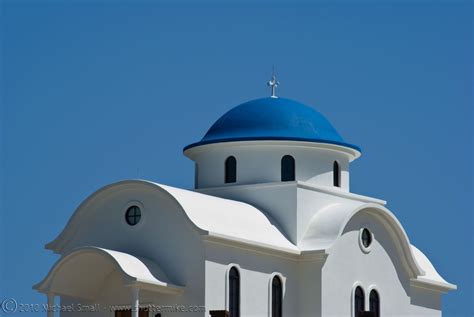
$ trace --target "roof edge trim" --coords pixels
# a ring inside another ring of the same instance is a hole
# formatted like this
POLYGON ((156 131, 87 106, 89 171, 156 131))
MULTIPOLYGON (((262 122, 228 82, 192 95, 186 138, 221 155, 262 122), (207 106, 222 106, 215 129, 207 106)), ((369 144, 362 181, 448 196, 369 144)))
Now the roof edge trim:
POLYGON ((457 288, 457 286, 453 284, 446 282, 447 283, 440 282, 425 278, 423 276, 419 277, 410 279, 410 286, 420 288, 437 291, 441 293, 446 293, 450 291, 458 289, 457 288))
POLYGON ((249 141, 299 141, 315 143, 332 144, 353 149, 360 153, 362 152, 360 147, 355 145, 344 142, 324 140, 325 139, 296 138, 298 137, 287 137, 267 136, 269 137, 261 136, 257 137, 249 137, 229 138, 217 139, 213 140, 201 141, 193 143, 188 145, 183 148, 183 153, 190 149, 196 147, 209 144, 220 143, 234 142, 249 141))

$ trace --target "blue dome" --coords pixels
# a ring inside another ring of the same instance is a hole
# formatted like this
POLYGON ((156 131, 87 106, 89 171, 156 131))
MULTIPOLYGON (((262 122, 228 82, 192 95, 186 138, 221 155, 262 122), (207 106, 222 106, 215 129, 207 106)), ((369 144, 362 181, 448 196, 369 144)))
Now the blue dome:
POLYGON ((334 144, 349 147, 354 149, 360 152, 360 147, 346 143, 324 116, 313 108, 290 99, 268 97, 249 101, 235 107, 226 113, 215 122, 200 142, 195 143, 188 145, 183 149, 186 150, 197 146, 214 143, 237 141, 268 140, 287 140, 334 144))

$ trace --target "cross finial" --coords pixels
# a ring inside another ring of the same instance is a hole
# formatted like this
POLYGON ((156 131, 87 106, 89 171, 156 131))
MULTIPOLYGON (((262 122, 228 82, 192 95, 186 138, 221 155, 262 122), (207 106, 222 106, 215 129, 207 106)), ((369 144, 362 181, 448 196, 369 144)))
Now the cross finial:
POLYGON ((270 88, 271 86, 271 97, 274 98, 279 98, 276 95, 276 87, 278 87, 279 83, 280 82, 276 80, 276 77, 275 72, 273 67, 272 72, 272 77, 270 81, 269 80, 267 84, 270 88))

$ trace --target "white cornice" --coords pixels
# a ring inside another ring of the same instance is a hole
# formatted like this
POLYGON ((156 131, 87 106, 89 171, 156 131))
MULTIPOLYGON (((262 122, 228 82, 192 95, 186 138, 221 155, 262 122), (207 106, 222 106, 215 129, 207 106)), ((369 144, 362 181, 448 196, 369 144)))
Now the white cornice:
POLYGON ((207 243, 217 244, 240 249, 260 254, 282 258, 293 261, 300 262, 313 262, 324 261, 328 254, 323 250, 301 251, 297 249, 277 248, 276 247, 252 241, 248 241, 210 232, 206 235, 202 236, 202 240, 207 243))
POLYGON ((300 147, 316 149, 342 153, 348 157, 350 162, 360 157, 362 153, 350 147, 328 143, 323 143, 304 141, 280 140, 251 140, 249 141, 234 141, 205 144, 190 148, 184 151, 184 154, 189 158, 193 160, 196 156, 205 151, 212 151, 213 149, 225 147, 249 147, 256 146, 260 147, 265 146, 282 147, 280 146, 289 147, 300 147))
POLYGON ((446 293, 449 291, 458 289, 457 288, 457 286, 453 284, 440 282, 429 279, 424 278, 423 276, 419 276, 419 277, 410 279, 410 286, 413 287, 418 288, 425 289, 442 293, 446 293))
POLYGON ((341 190, 340 188, 334 187, 323 186, 311 184, 312 183, 298 181, 297 184, 298 187, 310 190, 328 194, 348 199, 355 200, 366 203, 375 203, 381 205, 386 205, 386 201, 379 199, 367 196, 352 193, 341 190))
POLYGON ((315 185, 307 182, 297 181, 291 182, 274 182, 251 184, 232 185, 228 185, 213 187, 201 188, 194 190, 197 192, 206 194, 210 194, 210 192, 221 191, 226 191, 230 189, 258 189, 276 187, 291 187, 296 186, 296 187, 335 196, 342 198, 354 200, 359 201, 365 203, 373 203, 385 206, 387 202, 383 200, 367 196, 356 194, 342 190, 339 188, 325 186, 315 185))

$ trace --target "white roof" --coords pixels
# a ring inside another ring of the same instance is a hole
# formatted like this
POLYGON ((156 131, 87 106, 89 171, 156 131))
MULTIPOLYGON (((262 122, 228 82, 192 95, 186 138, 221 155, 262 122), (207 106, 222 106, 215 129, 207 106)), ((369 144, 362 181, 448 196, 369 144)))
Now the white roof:
MULTIPOLYGON (((383 219, 388 229, 395 233, 397 244, 401 246, 400 256, 403 260, 411 276, 415 276, 420 283, 431 281, 445 288, 451 289, 455 286, 442 279, 425 256, 417 249, 412 246, 403 228, 394 215, 385 207, 376 203, 366 203, 356 207, 344 204, 333 204, 317 212, 311 220, 307 230, 302 240, 297 246, 290 242, 278 228, 271 217, 252 205, 237 201, 217 197, 142 180, 127 180, 107 186, 99 190, 90 197, 78 208, 61 234, 52 242, 47 245, 48 248, 60 253, 74 228, 78 226, 80 222, 88 201, 96 198, 106 191, 111 190, 118 186, 135 185, 149 186, 168 195, 181 209, 185 217, 203 237, 215 238, 256 248, 263 248, 268 251, 282 252, 291 256, 308 255, 324 252, 331 247, 343 231, 350 219, 360 212, 368 213, 383 219)), ((127 263, 138 262, 120 253, 113 253, 116 257, 121 259, 126 273, 127 263)))
POLYGON ((273 248, 290 252, 297 252, 298 248, 287 239, 273 223, 272 219, 260 210, 246 203, 203 194, 191 191, 154 183, 157 186, 165 190, 176 199, 183 209, 190 220, 200 229, 204 231, 209 235, 273 248))
POLYGON ((457 289, 456 285, 449 283, 441 277, 424 253, 423 253, 417 248, 413 245, 410 246, 414 254, 415 258, 417 262, 423 270, 424 274, 417 277, 416 279, 417 281, 430 283, 438 286, 447 290, 457 289))
POLYGON ((158 265, 149 259, 141 258, 122 252, 96 247, 89 246, 75 249, 71 252, 63 256, 57 261, 48 274, 40 283, 36 284, 33 288, 44 293, 52 293, 69 296, 77 296, 81 298, 86 298, 91 297, 94 293, 99 291, 103 282, 102 280, 108 276, 108 272, 112 269, 116 270, 121 275, 123 283, 127 285, 135 285, 141 288, 169 294, 180 294, 184 288, 170 283, 168 278, 158 265), (93 271, 90 270, 90 266, 94 267, 93 271))

